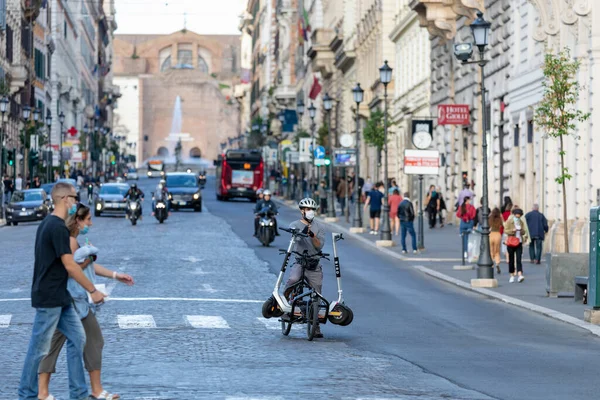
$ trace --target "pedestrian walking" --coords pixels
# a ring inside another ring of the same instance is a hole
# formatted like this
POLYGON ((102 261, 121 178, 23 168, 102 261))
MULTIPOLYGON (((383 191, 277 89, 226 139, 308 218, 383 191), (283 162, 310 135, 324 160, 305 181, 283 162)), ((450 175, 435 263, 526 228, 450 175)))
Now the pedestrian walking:
POLYGON ((425 202, 426 206, 426 212, 428 213, 429 225, 430 229, 433 229, 435 227, 437 219, 437 214, 440 209, 440 198, 438 193, 434 185, 431 185, 425 202))
POLYGON ((414 207, 409 197, 409 192, 405 192, 404 197, 398 207, 397 212, 401 227, 401 239, 402 253, 407 253, 406 240, 406 236, 408 232, 411 236, 413 253, 417 253, 417 246, 416 233, 414 227, 414 220, 415 216, 414 207))
POLYGON ((456 205, 458 210, 458 208, 463 204, 465 198, 468 197, 472 200, 473 198, 474 200, 475 195, 470 189, 470 185, 469 183, 465 183, 463 190, 459 193, 458 200, 456 205))
POLYGON ((367 197, 369 192, 372 190, 374 185, 373 186, 372 180, 370 176, 368 176, 366 181, 362 187, 362 194, 364 198, 364 201, 362 202, 366 201, 366 197, 367 197))
POLYGON ((9 203, 13 192, 14 192, 14 185, 12 180, 8 174, 6 174, 3 179, 4 195, 4 201, 5 203, 9 203))
POLYGON ((384 199, 383 188, 383 183, 379 182, 372 189, 369 193, 364 206, 365 212, 368 206, 369 207, 370 215, 370 234, 377 235, 379 229, 381 214, 382 204, 384 199))
MULTIPOLYGON (((480 207, 477 208, 476 213, 475 223, 474 227, 479 229, 480 231, 483 224, 483 198, 481 198, 480 201, 480 207)), ((488 207, 488 215, 490 215, 490 212, 488 207)), ((488 216, 488 220, 489 222, 489 218, 488 216)))
POLYGON ((473 205, 470 204, 471 198, 466 196, 463 201, 456 214, 456 215, 460 220, 460 232, 462 239, 462 248, 465 258, 468 258, 468 238, 473 229, 474 225, 474 221, 476 216, 476 211, 473 205))
MULTIPOLYGON (((86 336, 86 341, 83 354, 85 368, 89 374, 92 391, 90 399, 95 400, 113 400, 120 399, 119 395, 111 394, 105 391, 101 383, 101 376, 102 354, 104 343, 102 332, 95 315, 96 311, 95 305, 89 303, 87 293, 84 288, 70 277, 67 286, 69 293, 73 299, 74 306, 83 326, 86 336)), ((129 275, 110 270, 94 262, 90 254, 95 254, 97 249, 90 245, 86 237, 86 245, 82 248, 76 239, 80 235, 86 235, 92 225, 90 208, 79 203, 76 213, 67 219, 66 225, 70 233, 70 246, 75 258, 87 278, 94 284, 96 275, 117 280, 130 286, 134 284, 133 278, 129 275)), ((50 351, 41 362, 39 368, 39 390, 38 397, 44 399, 54 399, 49 393, 49 385, 51 374, 55 372, 57 359, 66 340, 65 336, 59 330, 55 330, 50 347, 50 351)))
POLYGON ((499 208, 495 207, 492 211, 489 217, 490 235, 490 250, 492 259, 496 267, 497 274, 501 274, 500 261, 500 256, 502 237, 503 224, 504 222, 499 208))
POLYGON ((399 188, 395 179, 393 179, 389 188, 388 189, 388 195, 390 196, 395 192, 393 191, 397 190, 399 194, 400 191, 400 188, 399 188))
POLYGON ((531 263, 540 264, 545 236, 549 229, 547 220, 543 213, 539 212, 539 205, 536 203, 531 211, 525 215, 525 217, 529 230, 531 241, 529 248, 530 257, 531 263))
POLYGON ((348 186, 347 179, 342 178, 339 183, 337 187, 337 191, 336 194, 339 205, 340 203, 341 211, 341 215, 344 215, 345 210, 346 206, 346 195, 348 188, 348 186))
POLYGON ((507 236, 506 243, 508 249, 509 259, 509 267, 510 277, 509 282, 512 283, 515 281, 515 263, 516 267, 517 279, 519 283, 524 281, 522 262, 522 255, 523 245, 528 243, 530 237, 527 222, 523 215, 523 211, 517 206, 515 206, 512 212, 512 216, 508 218, 504 225, 504 230, 507 236))
POLYGON ((394 232, 397 237, 400 229, 400 221, 398 215, 398 208, 403 199, 400 194, 398 189, 395 189, 389 197, 388 199, 388 203, 390 211, 390 215, 391 231, 394 232))
MULTIPOLYGON (((510 197, 505 197, 505 203, 503 207, 502 214, 503 219, 505 224, 511 215, 513 207, 512 200, 511 202, 510 197)), ((501 248, 502 252, 505 256, 506 261, 508 264, 509 260, 509 256, 508 251, 506 244, 506 235, 503 231, 502 243, 501 248)), ((504 228, 501 230, 504 231, 504 228)))
POLYGON ((95 289, 94 285, 84 274, 80 267, 74 260, 70 246, 69 232, 65 224, 67 216, 76 212, 77 208, 75 188, 71 184, 58 182, 54 187, 51 194, 54 205, 54 212, 43 220, 36 231, 34 271, 31 295, 31 304, 36 310, 31 337, 21 377, 18 394, 20 400, 38 400, 38 370, 41 359, 49 352, 53 334, 56 329, 60 330, 70 342, 70 354, 67 358, 69 379, 70 395, 71 399, 87 399, 88 391, 83 371, 83 351, 86 339, 84 330, 67 288, 69 275, 82 286, 91 296, 95 304, 101 303, 106 296, 95 289))
POLYGON ((327 213, 327 199, 326 184, 324 180, 321 180, 318 190, 318 194, 320 203, 320 214, 323 215, 327 213))
POLYGON ((440 186, 438 186, 437 189, 440 201, 440 207, 438 215, 440 226, 440 227, 444 227, 445 222, 445 218, 444 213, 446 212, 447 214, 447 209, 443 194, 440 186))
POLYGON ((15 180, 15 190, 20 191, 23 189, 23 181, 21 173, 20 175, 19 173, 17 177, 15 180))

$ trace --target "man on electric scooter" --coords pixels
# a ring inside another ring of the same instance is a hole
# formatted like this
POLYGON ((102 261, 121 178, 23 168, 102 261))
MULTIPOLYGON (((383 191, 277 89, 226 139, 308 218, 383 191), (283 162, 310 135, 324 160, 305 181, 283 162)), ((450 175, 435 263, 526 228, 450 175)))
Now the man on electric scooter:
MULTIPOLYGON (((320 253, 325 243, 325 231, 321 225, 314 220, 317 203, 311 198, 304 198, 299 203, 299 208, 303 218, 291 223, 289 227, 292 229, 296 229, 309 236, 307 237, 298 237, 293 250, 302 253, 306 250, 309 255, 314 255, 320 253)), ((311 263, 305 269, 304 274, 310 286, 315 289, 318 293, 322 293, 323 274, 319 256, 312 258, 311 263)), ((290 295, 288 289, 294 284, 300 280, 302 276, 302 266, 296 263, 292 266, 289 277, 286 283, 286 289, 283 294, 287 297, 290 295)), ((322 338, 323 336, 318 325, 314 338, 322 338)))
POLYGON ((143 192, 138 188, 136 183, 134 183, 130 186, 129 190, 123 198, 138 202, 140 209, 140 214, 142 214, 142 201, 144 197, 145 197, 143 192))
MULTIPOLYGON (((255 229, 254 233, 254 237, 258 236, 259 219, 260 219, 259 213, 265 208, 269 208, 271 213, 275 215, 277 214, 277 207, 275 203, 271 199, 271 193, 269 190, 265 190, 262 192, 262 200, 259 200, 256 205, 254 210, 255 216, 255 220, 254 225, 255 229)), ((276 233, 276 237, 280 235, 278 231, 277 224, 277 219, 273 216, 274 225, 274 229, 276 233)))

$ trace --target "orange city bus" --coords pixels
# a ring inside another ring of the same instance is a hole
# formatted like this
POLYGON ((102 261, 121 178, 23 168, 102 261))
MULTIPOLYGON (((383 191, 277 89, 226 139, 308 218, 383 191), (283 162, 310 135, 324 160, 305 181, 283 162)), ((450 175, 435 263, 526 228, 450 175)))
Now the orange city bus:
POLYGON ((228 150, 226 153, 219 155, 215 162, 216 170, 216 194, 217 200, 226 200, 237 197, 250 199, 252 201, 257 201, 256 191, 263 187, 264 169, 264 164, 260 150, 252 150, 236 149, 234 150, 228 150))

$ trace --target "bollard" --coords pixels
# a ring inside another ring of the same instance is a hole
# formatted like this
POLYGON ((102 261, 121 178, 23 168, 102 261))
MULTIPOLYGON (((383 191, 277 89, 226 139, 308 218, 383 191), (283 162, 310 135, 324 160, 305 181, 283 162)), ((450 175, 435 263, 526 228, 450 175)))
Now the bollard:
POLYGON ((599 271, 600 265, 600 207, 592 207, 590 211, 590 225, 589 264, 588 287, 588 304, 595 310, 600 310, 600 275, 599 271))

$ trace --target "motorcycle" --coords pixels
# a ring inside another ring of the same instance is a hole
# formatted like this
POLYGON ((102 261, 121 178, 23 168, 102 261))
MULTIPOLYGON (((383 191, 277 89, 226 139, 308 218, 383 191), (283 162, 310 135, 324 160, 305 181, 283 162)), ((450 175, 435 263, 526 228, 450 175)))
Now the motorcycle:
POLYGON ((167 204, 165 200, 161 199, 162 200, 156 200, 155 203, 155 209, 154 214, 156 219, 162 224, 168 217, 167 204))
POLYGON ((137 224, 137 220, 141 217, 141 205, 139 201, 137 200, 128 200, 127 207, 127 218, 130 220, 131 224, 135 226, 137 224))
POLYGON ((275 231, 275 222, 274 217, 276 214, 272 212, 269 207, 264 207, 258 214, 260 218, 259 223, 258 238, 263 246, 269 246, 274 240, 276 232, 275 231))
POLYGON ((206 184, 206 173, 200 173, 198 177, 198 182, 201 188, 201 189, 205 189, 204 188, 206 184))

